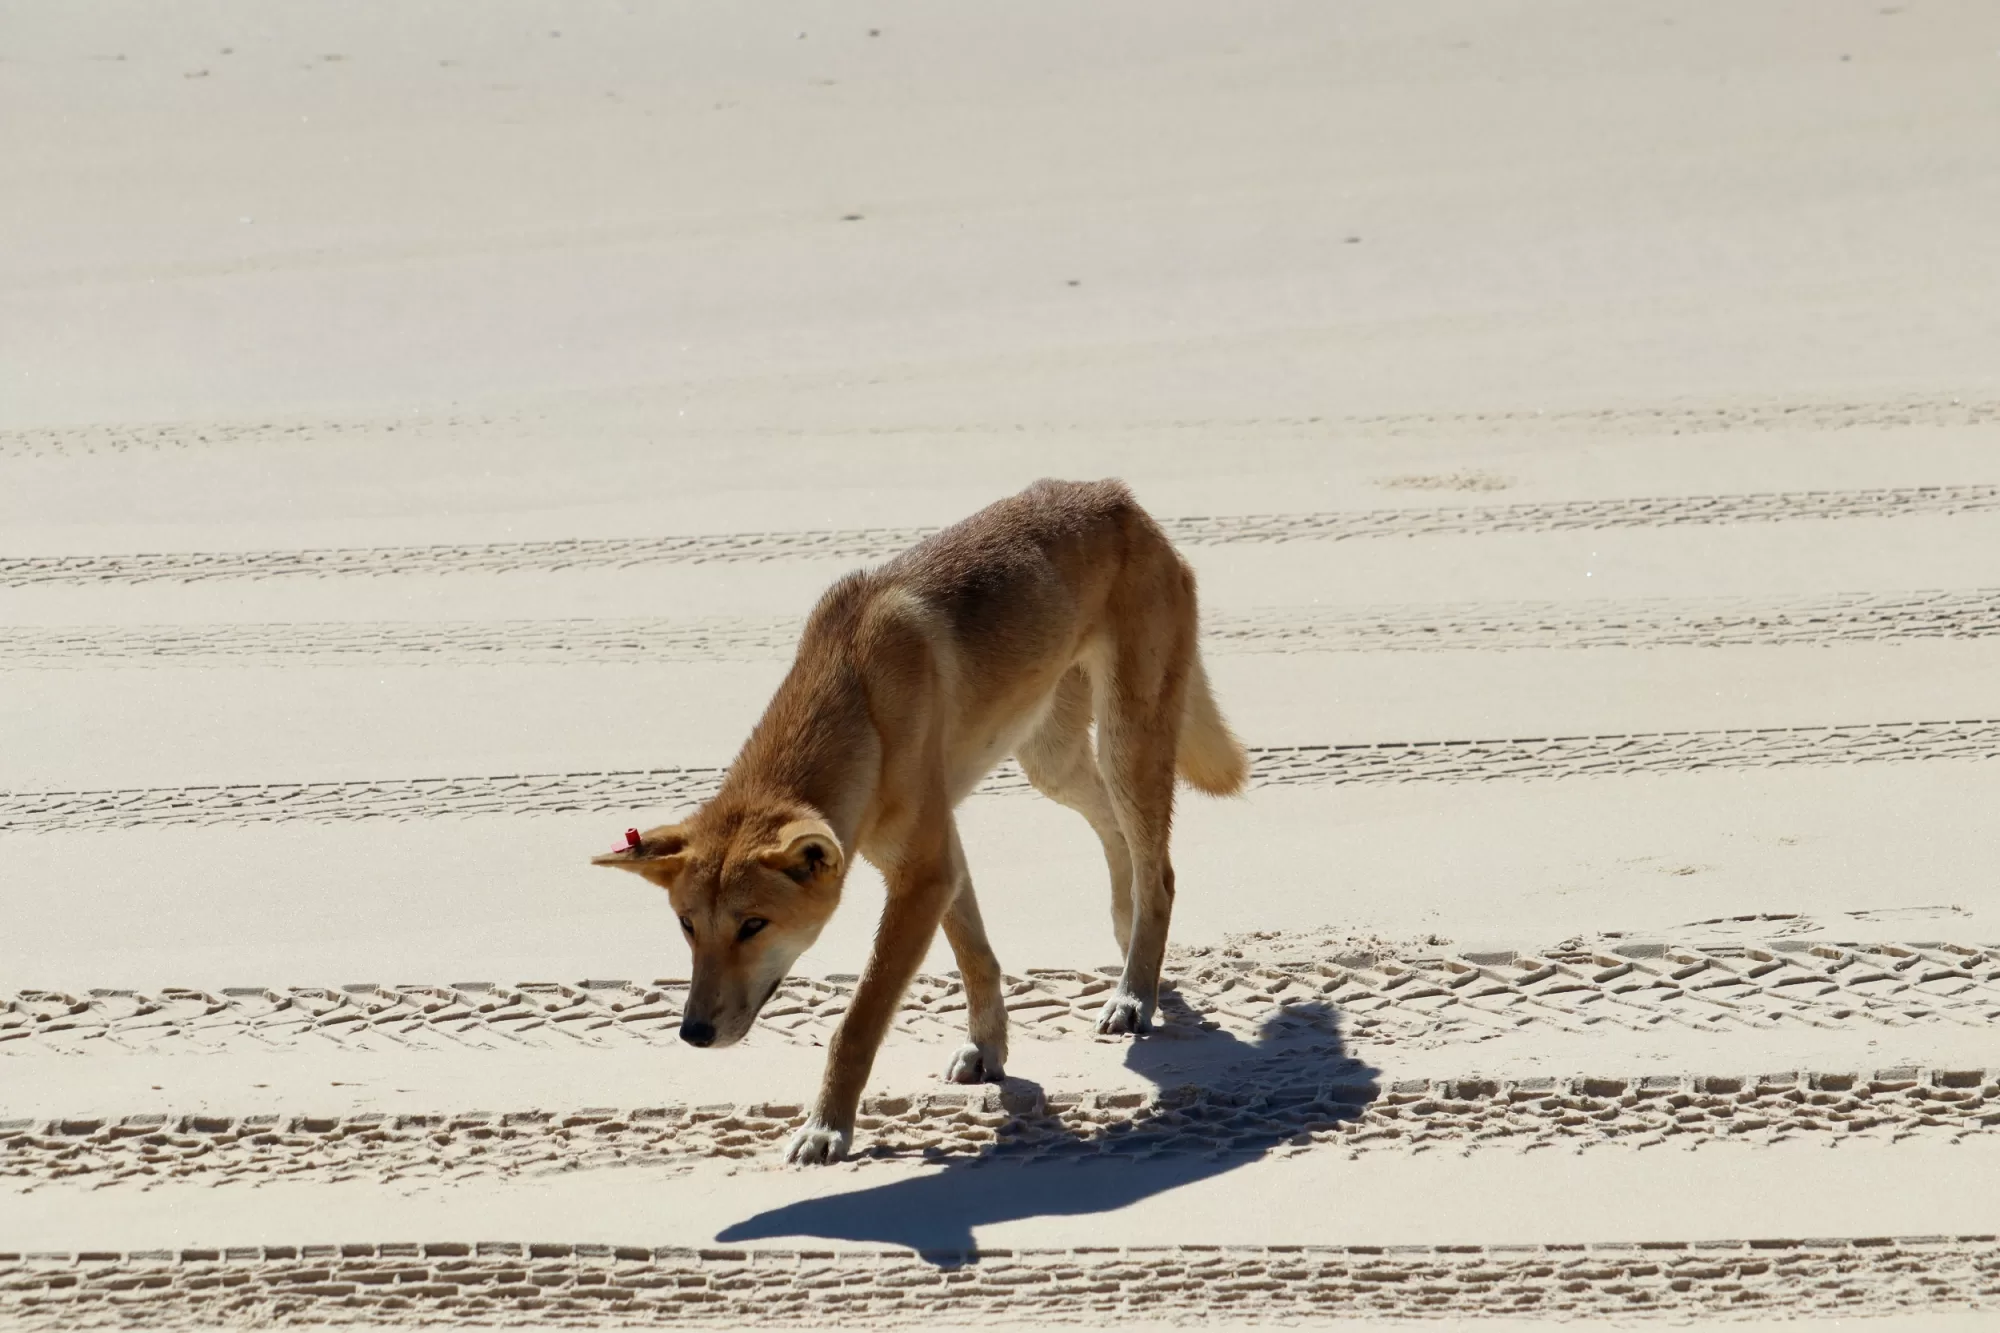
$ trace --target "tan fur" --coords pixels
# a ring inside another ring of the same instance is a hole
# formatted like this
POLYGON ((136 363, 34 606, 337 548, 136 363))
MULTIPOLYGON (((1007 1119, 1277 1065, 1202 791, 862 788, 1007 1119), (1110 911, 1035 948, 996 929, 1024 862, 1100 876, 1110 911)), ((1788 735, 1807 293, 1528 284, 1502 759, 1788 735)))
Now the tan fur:
POLYGON ((805 626, 795 663, 713 799, 682 823, 650 830, 637 845, 595 860, 640 873, 666 890, 690 937, 694 972, 681 1035, 698 1045, 732 1045, 834 912, 853 855, 879 867, 889 889, 872 956, 831 1047, 816 1107, 787 1153, 794 1162, 831 1162, 845 1153, 871 1063, 906 988, 941 925, 958 960, 967 995, 970 1039, 946 1072, 956 1082, 1000 1079, 1008 1045, 999 966, 987 941, 952 810, 993 767, 1012 753, 1035 788, 1084 815, 1102 843, 1112 882, 1112 928, 1125 959, 1123 976, 1098 1021, 1103 1033, 1143 1032, 1154 1013, 1175 885, 1168 850, 1176 775, 1217 796, 1242 789, 1247 757, 1220 714, 1198 656, 1194 575, 1121 482, 1041 482, 931 537, 878 569, 847 576, 825 593, 805 626))

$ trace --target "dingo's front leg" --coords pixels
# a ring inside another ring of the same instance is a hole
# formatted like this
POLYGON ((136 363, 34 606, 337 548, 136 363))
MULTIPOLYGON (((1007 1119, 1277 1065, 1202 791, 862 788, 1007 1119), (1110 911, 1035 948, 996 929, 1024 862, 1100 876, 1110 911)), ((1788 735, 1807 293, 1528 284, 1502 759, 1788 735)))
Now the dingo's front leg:
POLYGON ((957 893, 943 919, 943 928, 957 960, 967 1003, 969 1042, 954 1054, 944 1075, 948 1081, 964 1084, 1002 1081, 1007 1053, 1007 1015, 1002 994, 1000 968, 987 939, 968 872, 964 868, 963 853, 954 834, 952 848, 959 870, 957 893))
POLYGON ((952 892, 948 855, 941 845, 936 855, 923 858, 921 865, 900 865, 888 878, 888 894, 872 955, 842 1022, 831 1041, 822 1085, 814 1110, 788 1146, 787 1160, 805 1166, 839 1161, 849 1149, 859 1102, 875 1055, 908 986, 933 938, 952 892))
POLYGON ((787 1150, 787 1161, 801 1165, 830 1164, 844 1159, 851 1144, 851 1112, 848 1129, 837 1129, 825 1123, 817 1111, 794 1136, 787 1150))

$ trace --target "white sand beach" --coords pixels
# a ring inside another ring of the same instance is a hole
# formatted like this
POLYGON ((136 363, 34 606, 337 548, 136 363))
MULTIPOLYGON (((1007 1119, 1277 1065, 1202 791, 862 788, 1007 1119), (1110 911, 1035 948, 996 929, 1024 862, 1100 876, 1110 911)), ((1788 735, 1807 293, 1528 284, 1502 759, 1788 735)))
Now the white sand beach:
POLYGON ((2000 1305, 2000 331, 2000 34, 1974 3, 1146 5, 627 7, 540 2, 59 7, 0 4, 0 1070, 0 1323, 10 1328, 1319 1325, 1867 1321, 1883 1330, 1967 1328, 2000 1305), (709 793, 789 662, 798 625, 828 582, 1043 476, 1125 478, 1198 571, 1208 670, 1254 769, 1243 798, 1180 797, 1170 1002, 1138 1042, 1091 1032, 1113 947, 1096 840, 1005 766, 959 813, 1015 1023, 1006 1085, 944 1084, 963 1002, 940 940, 874 1068, 853 1161, 816 1172, 781 1165, 870 942, 883 890, 869 870, 740 1050, 700 1052, 676 1040, 688 958, 662 894, 587 858, 709 793))

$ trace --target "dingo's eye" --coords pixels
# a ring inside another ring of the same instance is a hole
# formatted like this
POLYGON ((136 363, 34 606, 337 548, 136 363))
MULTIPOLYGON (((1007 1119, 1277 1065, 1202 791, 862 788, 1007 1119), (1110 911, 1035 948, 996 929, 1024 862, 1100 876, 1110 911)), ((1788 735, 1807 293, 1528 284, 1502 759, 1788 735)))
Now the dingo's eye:
POLYGON ((749 918, 744 921, 739 930, 738 941, 746 941, 758 933, 769 923, 765 920, 758 918, 749 918))
POLYGON ((691 937, 694 933, 691 921, 687 916, 679 916, 679 923, 684 931, 691 937))

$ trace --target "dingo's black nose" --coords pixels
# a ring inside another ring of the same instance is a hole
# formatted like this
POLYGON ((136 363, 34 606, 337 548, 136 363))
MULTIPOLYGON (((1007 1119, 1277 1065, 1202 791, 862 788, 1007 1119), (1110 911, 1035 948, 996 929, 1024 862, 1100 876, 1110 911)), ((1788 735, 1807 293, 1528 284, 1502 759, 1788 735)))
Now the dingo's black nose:
POLYGON ((680 1028, 680 1035, 683 1041, 697 1047, 707 1047, 713 1043, 715 1036, 715 1029, 711 1023, 690 1018, 684 1018, 680 1028))

